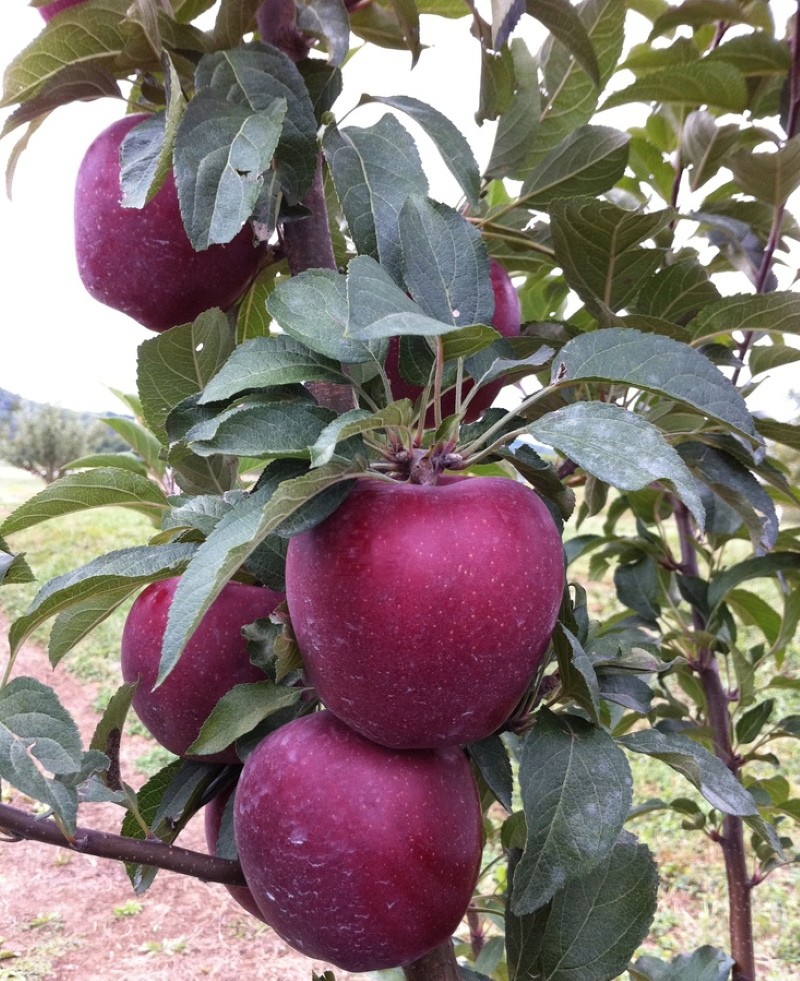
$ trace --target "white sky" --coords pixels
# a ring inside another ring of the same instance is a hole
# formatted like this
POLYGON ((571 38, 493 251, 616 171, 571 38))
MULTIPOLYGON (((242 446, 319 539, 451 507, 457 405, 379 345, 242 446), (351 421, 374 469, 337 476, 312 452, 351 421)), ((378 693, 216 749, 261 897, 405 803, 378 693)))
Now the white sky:
MULTIPOLYGON (((0 189, 0 386, 29 399, 81 410, 117 411, 123 408, 110 389, 135 392, 136 349, 142 341, 154 335, 129 318, 98 303, 86 293, 77 275, 72 236, 72 204, 75 176, 86 147, 96 134, 124 112, 123 104, 110 98, 77 104, 57 109, 31 140, 17 167, 11 202, 0 189)), ((424 18, 423 41, 435 49, 423 52, 415 71, 408 73, 409 54, 375 49, 362 51, 345 69, 346 106, 355 104, 362 92, 385 95, 404 94, 416 96, 448 114, 469 140, 481 164, 486 162, 493 126, 476 127, 472 116, 477 105, 478 47, 466 23, 424 18), (446 62, 456 67, 452 72, 442 68, 446 62)), ((44 27, 40 15, 23 0, 4 0, 0 48, 0 67, 4 67, 44 27)), ((454 205, 459 197, 454 186, 439 163, 430 162, 429 176, 433 195, 454 205)), ((2 172, 21 128, 0 141, 0 165, 2 172)), ((380 110, 365 107, 348 119, 355 125, 368 125, 380 110)), ((791 383, 791 366, 766 386, 772 392, 791 383)), ((776 0, 775 15, 791 4, 776 0)), ((416 137, 420 133, 411 122, 408 126, 416 137)))

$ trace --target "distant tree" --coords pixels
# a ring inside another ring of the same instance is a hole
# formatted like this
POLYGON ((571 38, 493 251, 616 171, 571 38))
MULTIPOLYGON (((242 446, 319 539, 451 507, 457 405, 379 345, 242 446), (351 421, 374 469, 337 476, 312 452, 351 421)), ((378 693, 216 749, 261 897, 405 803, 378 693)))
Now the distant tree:
POLYGON ((88 428, 77 415, 50 405, 44 405, 14 411, 0 431, 0 456, 11 465, 40 476, 48 485, 62 476, 69 462, 87 453, 93 446, 94 427, 88 428))

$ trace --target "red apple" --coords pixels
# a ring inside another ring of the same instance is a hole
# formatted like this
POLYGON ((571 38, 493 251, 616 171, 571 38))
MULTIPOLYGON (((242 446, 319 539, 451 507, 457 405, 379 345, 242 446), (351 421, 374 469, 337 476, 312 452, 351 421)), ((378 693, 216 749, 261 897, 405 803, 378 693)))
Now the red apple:
MULTIPOLYGON (((216 854, 218 841, 224 812, 233 790, 230 788, 213 798, 204 808, 204 827, 207 846, 211 854, 216 854)), ((245 886, 225 886, 226 889, 235 901, 244 909, 253 916, 263 921, 263 916, 249 888, 245 886)))
POLYGON ((358 735, 325 710, 292 721, 265 738, 248 757, 234 797, 234 831, 244 876, 266 922, 290 945, 305 954, 352 972, 377 970, 404 965, 447 941, 467 910, 476 883, 482 848, 482 819, 476 785, 463 750, 457 749, 402 751, 387 749, 358 735))
POLYGON ((38 8, 41 15, 47 22, 55 16, 55 15, 68 8, 81 4, 85 0, 52 0, 52 2, 38 8))
MULTIPOLYGON (((176 755, 183 756, 197 737, 203 724, 220 698, 235 685, 264 680, 265 674, 250 662, 246 642, 241 632, 242 626, 269 615, 283 599, 283 595, 259 586, 229 582, 206 613, 185 648, 177 664, 161 685, 155 688, 168 612, 180 578, 174 577, 148 585, 136 598, 125 621, 121 641, 121 671, 126 683, 139 682, 131 705, 143 724, 158 742, 176 755)), ((201 759, 214 762, 238 763, 239 759, 233 746, 224 751, 201 759)))
POLYGON ((130 316, 148 329, 159 331, 190 321, 211 307, 229 308, 245 290, 264 262, 264 247, 255 245, 248 225, 227 245, 213 245, 202 251, 194 250, 183 226, 174 180, 171 171, 157 193, 143 208, 126 208, 121 205, 120 170, 120 146, 126 134, 147 115, 134 113, 114 122, 94 139, 83 158, 77 176, 74 205, 75 246, 79 275, 86 289, 97 300, 130 316))
MULTIPOLYGON (((503 266, 492 257, 489 264, 495 304, 491 325, 504 337, 519 336, 521 327, 521 304, 512 280, 503 266)), ((414 401, 420 396, 423 389, 405 380, 400 373, 399 360, 399 339, 395 337, 390 339, 385 367, 395 399, 408 398, 414 401)), ((486 408, 490 406, 502 388, 504 383, 500 380, 481 387, 473 397, 466 411, 464 422, 475 421, 486 408)), ((442 397, 442 418, 454 414, 456 405, 455 389, 451 389, 442 397)), ((462 384, 462 397, 475 386, 471 379, 462 384)), ((434 412, 429 408, 425 421, 429 427, 433 426, 434 412)))
POLYGON ((384 745, 401 748, 432 747, 478 742, 498 729, 512 713, 546 653, 562 597, 564 568, 561 540, 548 509, 534 491, 515 480, 497 477, 445 477, 435 486, 362 478, 341 506, 321 524, 291 539, 287 553, 286 586, 288 608, 308 680, 324 704, 358 732, 384 745))

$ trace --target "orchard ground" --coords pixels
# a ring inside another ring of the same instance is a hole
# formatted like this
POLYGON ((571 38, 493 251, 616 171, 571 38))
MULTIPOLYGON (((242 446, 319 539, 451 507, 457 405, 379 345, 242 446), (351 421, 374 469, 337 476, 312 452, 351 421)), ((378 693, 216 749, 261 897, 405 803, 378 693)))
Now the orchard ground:
MULTIPOLYGON (((186 981, 209 977, 218 981, 310 981, 313 966, 320 973, 324 968, 291 951, 268 927, 244 913, 221 886, 162 871, 149 891, 137 898, 122 865, 34 843, 0 843, 0 981, 83 979, 87 981, 186 981)), ((629 825, 657 854, 662 876, 659 911, 643 951, 666 959, 708 943, 727 948, 723 871, 717 846, 681 830, 678 820, 656 815, 629 825)), ((55 688, 80 727, 86 744, 99 717, 98 710, 118 682, 118 635, 121 616, 105 623, 54 672, 42 645, 44 634, 24 646, 13 673, 31 675, 55 688)), ((68 541, 64 522, 49 528, 47 523, 16 536, 12 546, 37 558, 35 570, 42 581, 99 554, 114 537, 116 547, 143 541, 153 528, 144 519, 116 508, 76 515, 68 541)), ((800 868, 775 873, 755 891, 755 920, 759 981, 800 981, 800 868)), ((136 788, 166 760, 135 722, 123 740, 123 777, 136 788)), ((685 793, 687 785, 651 761, 631 759, 632 766, 646 768, 635 780, 640 795, 665 798, 685 793)), ((42 487, 38 480, 0 465, 0 513, 6 513, 42 487)), ((8 620, 20 613, 35 587, 10 587, 0 592, 0 664, 6 664, 8 620)), ((80 823, 117 832, 121 811, 109 805, 91 805, 79 817, 80 823)), ((206 850, 202 821, 194 819, 177 841, 185 847, 206 850)), ((597 583, 589 584, 594 615, 599 615, 612 592, 597 583)), ((2 801, 25 807, 32 806, 4 787, 2 801)), ((336 969, 336 981, 356 978, 336 969)), ((786 772, 800 773, 800 761, 786 772)))

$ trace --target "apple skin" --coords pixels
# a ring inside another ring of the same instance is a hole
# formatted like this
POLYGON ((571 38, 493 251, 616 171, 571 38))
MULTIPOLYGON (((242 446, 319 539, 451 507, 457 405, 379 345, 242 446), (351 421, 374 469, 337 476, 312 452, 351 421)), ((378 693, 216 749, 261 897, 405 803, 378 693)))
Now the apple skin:
POLYGON ((39 11, 44 20, 49 22, 55 15, 68 8, 79 5, 86 0, 53 0, 53 2, 38 8, 39 11))
MULTIPOLYGON (((264 672, 250 663, 246 642, 241 633, 242 626, 269 615, 284 598, 283 594, 258 586, 234 582, 228 583, 203 617, 174 668, 161 685, 154 689, 169 609, 180 577, 174 577, 148 585, 135 599, 124 624, 121 641, 121 670, 125 683, 140 681, 131 705, 143 724, 160 744, 178 756, 184 756, 219 699, 235 685, 265 680, 264 672)), ((221 763, 240 763, 235 748, 230 747, 220 753, 192 758, 221 763)))
POLYGON ((387 749, 361 737, 326 710, 293 720, 265 738, 248 757, 234 795, 234 831, 244 876, 266 922, 290 945, 308 956, 352 972, 371 971, 407 964, 445 942, 458 926, 471 900, 479 869, 482 846, 482 818, 476 784, 464 751, 454 747, 440 750, 399 751, 387 749))
POLYGON ((322 523, 292 538, 287 552, 286 579, 287 604, 308 680, 326 706, 362 735, 387 746, 399 748, 437 747, 479 741, 496 731, 510 716, 545 655, 560 606, 564 583, 563 548, 554 521, 540 497, 521 482, 499 477, 444 476, 435 487, 361 478, 340 507, 322 523))
POLYGON ((213 307, 228 308, 241 296, 267 257, 263 246, 255 246, 250 228, 247 224, 230 243, 195 252, 184 228, 171 170, 158 192, 142 209, 121 206, 120 171, 120 146, 126 134, 148 116, 134 113, 113 122, 92 141, 83 158, 77 174, 74 203, 74 225, 75 247, 79 275, 87 291, 97 300, 126 314, 150 330, 160 332, 195 319, 202 312, 213 307))
MULTIPOLYGON (((503 266, 495 258, 490 258, 489 268, 495 303, 491 326, 505 337, 519 336, 521 328, 521 304, 512 280, 503 266)), ((406 381, 400 373, 399 360, 399 338, 393 336, 390 340, 385 366, 394 399, 408 398, 414 401, 422 394, 422 388, 406 381)), ((469 404, 464 418, 464 422, 472 422, 479 418, 483 411, 490 406, 504 385, 501 379, 481 387, 469 404)), ((442 418, 454 414, 456 405, 455 389, 451 389, 442 396, 442 418)), ((434 411, 429 407, 426 417, 426 425, 430 428, 434 423, 434 411)), ((462 397, 475 386, 471 379, 462 384, 462 397)))
MULTIPOLYGON (((219 835, 225 809, 234 789, 232 787, 214 797, 204 808, 204 828, 207 846, 211 855, 216 854, 219 835)), ((253 916, 263 921, 263 916, 249 888, 245 886, 226 886, 225 887, 233 899, 245 910, 253 916)))

